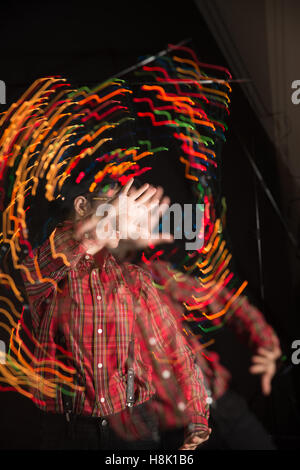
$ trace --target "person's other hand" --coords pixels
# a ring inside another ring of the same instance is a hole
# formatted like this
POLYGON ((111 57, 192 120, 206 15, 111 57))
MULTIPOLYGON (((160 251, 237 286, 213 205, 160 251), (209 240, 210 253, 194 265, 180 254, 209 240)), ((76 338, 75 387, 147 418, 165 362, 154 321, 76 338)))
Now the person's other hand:
POLYGON ((265 395, 269 395, 271 392, 271 383, 274 375, 275 375, 277 367, 276 364, 276 360, 280 357, 282 353, 280 347, 276 347, 272 350, 261 347, 257 350, 257 355, 252 356, 252 361, 253 365, 249 369, 251 374, 261 374, 261 381, 262 393, 265 395))
POLYGON ((180 450, 187 450, 189 451, 194 450, 200 445, 209 439, 212 430, 209 428, 207 432, 204 432, 194 433, 188 436, 185 440, 183 444, 179 449, 180 450))

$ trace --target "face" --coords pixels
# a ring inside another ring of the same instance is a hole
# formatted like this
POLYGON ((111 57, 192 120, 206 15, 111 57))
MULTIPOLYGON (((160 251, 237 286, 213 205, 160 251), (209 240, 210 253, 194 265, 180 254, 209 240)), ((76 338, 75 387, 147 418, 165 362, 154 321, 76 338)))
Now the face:
MULTIPOLYGON (((96 212, 99 206, 105 204, 109 203, 118 193, 120 191, 121 187, 120 185, 112 185, 112 186, 108 188, 105 192, 102 191, 93 197, 93 204, 94 212, 96 212)), ((106 247, 111 250, 116 249, 119 243, 119 239, 115 238, 111 238, 111 239, 106 241, 106 247)))
MULTIPOLYGON (((103 190, 86 195, 77 196, 74 201, 75 222, 79 221, 88 217, 91 217, 91 221, 93 221, 92 217, 97 211, 98 207, 109 202, 120 190, 120 186, 113 185, 104 191, 103 190)), ((96 241, 97 235, 96 227, 93 227, 93 222, 84 236, 83 243, 87 249, 87 252, 93 254, 100 250, 98 241, 96 241)), ((106 248, 117 248, 119 241, 118 237, 111 237, 111 239, 106 239, 105 244, 106 248)), ((90 225, 90 219, 85 222, 90 225)))

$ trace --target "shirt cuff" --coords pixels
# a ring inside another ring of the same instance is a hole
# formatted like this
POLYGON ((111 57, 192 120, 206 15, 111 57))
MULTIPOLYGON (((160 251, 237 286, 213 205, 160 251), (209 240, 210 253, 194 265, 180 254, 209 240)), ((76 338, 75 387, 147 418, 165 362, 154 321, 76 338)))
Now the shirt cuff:
POLYGON ((184 429, 184 441, 188 439, 190 436, 197 435, 203 438, 203 439, 207 437, 208 435, 209 428, 204 426, 196 425, 198 426, 191 430, 190 429, 188 425, 188 427, 184 429))
POLYGON ((184 437, 185 439, 191 435, 197 433, 205 435, 207 433, 209 428, 208 424, 208 420, 205 416, 197 415, 193 417, 192 416, 192 421, 184 430, 184 437))

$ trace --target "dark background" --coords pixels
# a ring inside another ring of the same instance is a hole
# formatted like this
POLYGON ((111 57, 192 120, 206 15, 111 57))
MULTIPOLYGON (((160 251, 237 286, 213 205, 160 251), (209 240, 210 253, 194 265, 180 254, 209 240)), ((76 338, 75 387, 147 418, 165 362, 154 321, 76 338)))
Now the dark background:
MULTIPOLYGON (((300 338, 299 309, 299 283, 292 277, 288 259, 288 250, 297 251, 290 244, 285 230, 266 196, 265 190, 255 177, 242 145, 250 151, 280 209, 281 199, 278 174, 285 169, 277 167, 274 148, 249 105, 239 85, 234 83, 231 98, 231 117, 222 156, 222 187, 227 203, 227 226, 236 268, 241 278, 249 281, 251 298, 263 311, 270 324, 276 329, 287 357, 284 372, 275 379, 272 396, 264 399, 259 392, 259 379, 248 375, 249 353, 225 328, 217 334, 216 348, 221 352, 222 362, 227 365, 234 375, 234 387, 246 396, 256 413, 276 439, 280 448, 296 448, 299 443, 299 372, 290 360, 292 341, 300 338), (257 189, 262 234, 262 265, 265 296, 262 300, 255 217, 255 185, 257 189)), ((190 38, 202 61, 227 66, 226 62, 215 43, 212 35, 192 1, 187 1, 180 7, 172 1, 130 2, 99 2, 95 5, 44 1, 37 3, 10 3, 1 6, 0 34, 1 54, 1 80, 5 80, 7 93, 7 106, 15 101, 36 78, 48 75, 62 74, 75 85, 94 85, 137 62, 141 56, 158 53, 170 43, 175 44, 186 38, 190 38)), ((0 393, 0 449, 35 448, 39 435, 38 425, 39 413, 36 407, 27 399, 15 393, 0 393)), ((185 198, 188 191, 182 175, 182 167, 164 161, 150 176, 153 183, 162 183, 173 201, 185 198)), ((0 111, 5 110, 6 106, 0 105, 0 111)))

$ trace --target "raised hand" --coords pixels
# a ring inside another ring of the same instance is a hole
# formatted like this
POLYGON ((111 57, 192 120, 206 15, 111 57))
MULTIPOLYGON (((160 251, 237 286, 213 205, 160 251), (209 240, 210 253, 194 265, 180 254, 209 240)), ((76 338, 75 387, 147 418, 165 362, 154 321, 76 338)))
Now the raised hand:
MULTIPOLYGON (((168 243, 173 242, 173 236, 169 233, 154 233, 153 230, 159 224, 160 220, 169 208, 170 200, 167 196, 163 197, 163 188, 161 187, 156 188, 149 186, 143 197, 139 206, 137 206, 137 210, 132 212, 128 219, 130 226, 129 235, 126 239, 124 236, 121 244, 126 245, 128 249, 135 250, 143 249, 150 245, 157 245, 163 243, 168 243)), ((131 187, 129 191, 129 197, 133 197, 135 198, 139 190, 133 187, 131 187)))
POLYGON ((277 347, 270 351, 270 350, 260 347, 262 348, 258 348, 256 355, 252 356, 252 361, 253 365, 249 369, 250 373, 255 374, 261 374, 261 383, 262 391, 264 395, 269 395, 271 392, 271 383, 274 375, 275 375, 277 367, 276 364, 276 360, 280 357, 282 353, 280 347, 277 347))
POLYGON ((99 203, 96 208, 92 208, 84 217, 74 223, 73 236, 76 240, 80 241, 89 254, 94 254, 106 246, 110 248, 116 248, 119 242, 120 236, 119 230, 116 230, 117 221, 116 223, 117 215, 116 209, 120 197, 126 196, 134 180, 130 179, 118 193, 116 193, 111 197, 106 196, 95 198, 99 203), (99 236, 99 231, 101 231, 101 236, 99 236))
POLYGON ((203 433, 196 433, 192 434, 185 440, 183 444, 179 449, 180 450, 186 450, 190 451, 192 450, 196 450, 197 447, 203 443, 208 440, 212 430, 209 428, 207 432, 203 433))
MULTIPOLYGON (((117 194, 110 198, 105 197, 101 198, 102 202, 98 206, 96 210, 91 210, 89 214, 83 219, 75 223, 74 234, 74 238, 80 241, 89 253, 94 254, 105 246, 112 248, 116 248, 121 240, 134 241, 138 240, 143 246, 152 242, 150 235, 153 228, 159 219, 162 212, 162 203, 159 205, 159 199, 153 198, 157 190, 148 184, 144 184, 141 188, 137 189, 132 187, 134 180, 132 177, 117 194), (151 218, 149 226, 147 218, 153 208, 155 209, 153 220, 151 218)), ((167 238, 164 234, 162 238, 167 238)), ((172 239, 169 235, 168 240, 172 239)), ((165 210, 169 207, 166 205, 165 210)), ((164 202, 168 202, 166 198, 164 202)))

